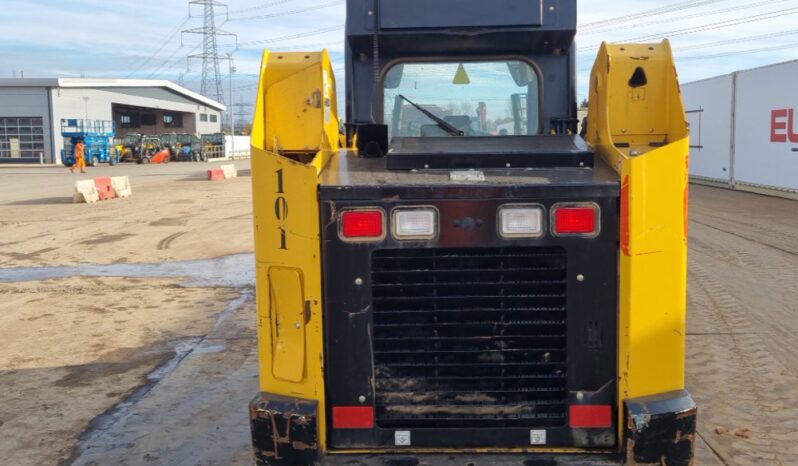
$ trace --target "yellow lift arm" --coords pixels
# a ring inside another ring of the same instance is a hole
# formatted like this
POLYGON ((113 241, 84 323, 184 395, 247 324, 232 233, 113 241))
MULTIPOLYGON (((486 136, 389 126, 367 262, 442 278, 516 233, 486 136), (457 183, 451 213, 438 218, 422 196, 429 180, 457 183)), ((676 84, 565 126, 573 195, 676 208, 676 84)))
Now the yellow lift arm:
MULTIPOLYGON (((318 176, 339 148, 339 125, 335 92, 335 79, 327 50, 316 53, 264 53, 252 135, 252 167, 254 208, 260 374, 260 391, 310 401, 316 404, 318 426, 304 426, 309 429, 318 429, 318 445, 307 445, 308 450, 325 449, 324 367, 320 235, 318 219, 318 176)), ((279 420, 273 413, 286 411, 272 406, 280 400, 251 404, 251 416, 266 423, 286 423, 281 415, 279 420)), ((278 429, 283 443, 291 445, 290 428, 278 429)), ((301 425, 302 407, 290 410, 298 417, 286 425, 301 425)))
MULTIPOLYGON (((619 397, 621 401, 684 389, 688 197, 689 134, 680 93, 680 89, 669 41, 658 44, 602 45, 591 74, 588 118, 587 141, 621 176, 621 225, 619 351, 619 397)), ((695 405, 689 412, 695 415, 695 405)))

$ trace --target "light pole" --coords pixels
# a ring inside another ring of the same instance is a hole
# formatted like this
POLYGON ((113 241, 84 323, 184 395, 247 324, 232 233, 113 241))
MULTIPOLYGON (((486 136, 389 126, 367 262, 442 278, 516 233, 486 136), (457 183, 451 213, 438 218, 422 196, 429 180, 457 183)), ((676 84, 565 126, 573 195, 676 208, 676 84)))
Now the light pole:
POLYGON ((234 113, 231 109, 233 108, 233 75, 236 70, 234 65, 233 54, 235 52, 227 52, 227 56, 229 61, 229 103, 228 114, 230 119, 231 137, 231 158, 235 158, 235 134, 234 117, 234 113))

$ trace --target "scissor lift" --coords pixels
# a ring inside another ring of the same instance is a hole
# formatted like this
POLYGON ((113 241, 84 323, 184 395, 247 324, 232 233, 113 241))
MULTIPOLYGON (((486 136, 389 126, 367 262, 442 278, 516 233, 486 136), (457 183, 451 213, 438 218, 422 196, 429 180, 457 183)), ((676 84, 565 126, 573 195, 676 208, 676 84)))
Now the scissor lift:
POLYGON ((118 160, 117 156, 114 152, 113 140, 115 135, 114 122, 109 120, 73 119, 62 119, 61 124, 61 133, 65 143, 61 155, 63 163, 68 166, 75 165, 75 145, 79 140, 83 140, 85 145, 85 157, 88 165, 96 166, 100 163, 116 164, 118 160))

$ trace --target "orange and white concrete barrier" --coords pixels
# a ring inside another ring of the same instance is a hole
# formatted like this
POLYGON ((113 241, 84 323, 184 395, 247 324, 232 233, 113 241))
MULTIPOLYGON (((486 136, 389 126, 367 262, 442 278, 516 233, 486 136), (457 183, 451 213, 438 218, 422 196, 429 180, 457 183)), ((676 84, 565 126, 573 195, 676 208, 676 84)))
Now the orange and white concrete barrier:
POLYGON ((124 198, 132 195, 132 188, 130 184, 129 177, 125 176, 119 177, 108 177, 77 181, 75 191, 73 198, 73 203, 93 203, 102 200, 108 200, 118 198, 124 198))

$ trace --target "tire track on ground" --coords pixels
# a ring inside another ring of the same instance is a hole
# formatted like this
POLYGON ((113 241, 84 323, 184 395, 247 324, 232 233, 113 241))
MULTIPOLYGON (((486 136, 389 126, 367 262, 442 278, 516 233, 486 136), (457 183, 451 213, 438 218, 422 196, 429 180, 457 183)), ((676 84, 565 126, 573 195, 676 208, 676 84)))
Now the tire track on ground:
POLYGON ((691 286, 690 304, 692 315, 698 314, 703 325, 711 325, 716 334, 693 335, 688 337, 688 386, 700 405, 699 428, 702 436, 728 465, 787 465, 798 464, 798 407, 795 403, 794 395, 798 379, 783 367, 771 353, 746 316, 746 310, 704 266, 691 262, 689 271, 691 286))
POLYGON ((157 246, 157 250, 166 250, 170 248, 172 243, 177 239, 187 233, 186 231, 181 231, 183 232, 178 232, 168 236, 160 241, 157 246))
POLYGON ((757 325, 756 332, 768 336, 764 341, 770 348, 772 354, 777 355, 785 366, 798 377, 798 341, 795 337, 798 332, 798 293, 795 286, 798 281, 798 258, 738 237, 733 235, 719 234, 714 230, 700 226, 693 229, 694 235, 691 239, 691 259, 710 270, 717 281, 724 284, 727 290, 746 310, 746 317, 757 325))

